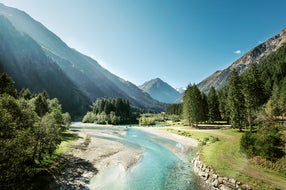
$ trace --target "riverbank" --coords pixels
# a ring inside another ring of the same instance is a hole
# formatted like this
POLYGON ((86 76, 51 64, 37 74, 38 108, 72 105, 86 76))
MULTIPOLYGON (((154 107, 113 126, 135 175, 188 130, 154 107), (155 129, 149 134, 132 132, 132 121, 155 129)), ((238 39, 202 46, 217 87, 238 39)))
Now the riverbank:
MULTIPOLYGON (((62 158, 65 162, 63 167, 63 171, 59 175, 55 176, 55 183, 51 185, 53 189, 80 189, 89 188, 90 180, 96 175, 99 179, 107 173, 105 172, 110 172, 111 167, 116 169, 111 173, 116 173, 121 176, 126 170, 136 163, 137 163, 141 155, 141 151, 137 149, 125 146, 118 142, 107 140, 112 138, 119 139, 124 133, 123 129, 118 129, 117 132, 119 133, 112 133, 108 130, 95 130, 96 134, 99 138, 94 139, 90 137, 90 131, 86 130, 79 132, 76 130, 71 130, 78 134, 80 138, 71 144, 68 151, 62 155, 62 158)), ((74 122, 73 126, 84 127, 82 126, 89 127, 93 126, 95 125, 75 123, 74 122)), ((101 183, 105 183, 103 180, 101 183)))
POLYGON ((201 144, 199 153, 199 157, 193 160, 194 168, 202 178, 204 184, 210 184, 215 190, 221 185, 224 189, 226 187, 233 189, 237 188, 244 189, 284 189, 286 182, 285 177, 274 170, 267 169, 253 163, 253 161, 247 158, 245 154, 240 151, 240 140, 242 133, 238 133, 237 130, 232 129, 214 130, 199 130, 187 127, 170 127, 166 129, 171 132, 189 136, 198 140, 201 144))
MULTIPOLYGON (((72 131, 79 134, 79 139, 71 144, 68 152, 63 155, 66 165, 60 175, 56 175, 56 181, 53 185, 54 189, 101 189, 102 187, 106 187, 114 181, 118 186, 118 181, 123 184, 125 183, 126 176, 130 168, 139 161, 142 155, 142 150, 139 148, 133 148, 122 143, 122 138, 126 133, 125 127, 109 126, 100 127, 96 130, 91 129, 96 126, 93 124, 73 123, 72 127, 72 131)), ((136 129, 161 137, 171 140, 178 144, 172 145, 161 141, 162 144, 170 149, 180 157, 185 157, 189 149, 199 146, 196 140, 175 134, 156 128, 150 128, 136 127, 136 129)))

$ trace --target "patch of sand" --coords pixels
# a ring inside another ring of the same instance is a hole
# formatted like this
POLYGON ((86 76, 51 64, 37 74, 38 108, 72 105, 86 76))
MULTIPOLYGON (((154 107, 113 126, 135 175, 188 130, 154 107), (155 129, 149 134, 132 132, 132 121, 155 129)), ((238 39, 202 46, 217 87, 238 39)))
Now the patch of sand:
MULTIPOLYGON (((60 187, 60 189, 80 189, 88 187, 89 183, 92 178, 101 180, 107 175, 117 175, 117 177, 122 176, 126 173, 127 169, 136 163, 140 158, 142 153, 141 150, 132 148, 124 145, 118 142, 113 141, 110 139, 120 139, 121 134, 124 134, 123 129, 118 131, 118 133, 112 133, 108 130, 81 130, 77 131, 79 139, 71 144, 68 152, 63 155, 66 159, 67 165, 71 166, 63 170, 59 176, 56 176, 56 185, 52 184, 55 186, 60 187), (76 160, 80 160, 84 161, 79 164, 76 160), (95 137, 90 137, 91 134, 97 136, 95 137), (85 165, 85 167, 81 167, 81 163, 85 165), (69 159, 72 157, 78 159, 69 159), (94 178, 95 174, 97 176, 94 178)), ((100 183, 104 183, 103 181, 100 183)))

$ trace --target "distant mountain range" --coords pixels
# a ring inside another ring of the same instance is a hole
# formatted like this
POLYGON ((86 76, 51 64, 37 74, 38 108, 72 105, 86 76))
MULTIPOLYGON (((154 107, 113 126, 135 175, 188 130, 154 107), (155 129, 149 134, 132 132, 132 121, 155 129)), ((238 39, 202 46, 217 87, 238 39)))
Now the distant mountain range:
POLYGON ((146 82, 138 87, 148 94, 150 94, 151 97, 161 102, 168 103, 176 103, 181 96, 181 93, 179 92, 167 83, 163 81, 159 78, 157 78, 146 82))
POLYGON ((200 90, 206 93, 210 90, 211 86, 213 86, 217 89, 219 89, 225 86, 226 86, 232 70, 236 70, 239 74, 241 74, 247 70, 251 64, 255 63, 259 63, 262 61, 281 47, 286 41, 286 29, 283 29, 280 34, 278 34, 257 46, 249 51, 231 65, 227 68, 226 69, 217 71, 199 83, 198 86, 200 90))
POLYGON ((90 103, 101 97, 118 97, 127 98, 130 102, 132 106, 145 110, 162 111, 166 105, 153 99, 146 93, 133 84, 111 73, 102 67, 93 59, 67 46, 62 40, 40 23, 36 21, 24 12, 14 8, 7 7, 0 3, 0 72, 6 72, 14 78, 17 88, 29 88, 33 91, 38 92, 45 89, 51 97, 57 97, 62 104, 65 111, 69 111, 75 116, 83 115, 87 110, 90 103))

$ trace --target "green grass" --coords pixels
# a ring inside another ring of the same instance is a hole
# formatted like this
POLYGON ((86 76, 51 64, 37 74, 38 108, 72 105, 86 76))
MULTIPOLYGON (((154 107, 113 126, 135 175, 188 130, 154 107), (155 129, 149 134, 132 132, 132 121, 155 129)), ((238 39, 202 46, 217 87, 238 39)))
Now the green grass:
POLYGON ((165 128, 169 131, 181 135, 197 139, 201 143, 198 149, 201 158, 204 163, 209 166, 213 168, 218 174, 229 177, 234 178, 246 184, 250 185, 255 189, 282 189, 286 187, 286 180, 284 176, 282 176, 276 171, 260 167, 251 163, 249 161, 244 153, 240 151, 240 139, 243 133, 240 133, 235 130, 231 129, 215 130, 203 130, 199 131, 181 127, 180 129, 176 128, 165 128), (212 142, 211 139, 218 139, 212 142))
POLYGON ((40 165, 42 167, 46 167, 51 164, 61 155, 65 152, 68 151, 69 147, 69 146, 73 141, 78 139, 78 135, 75 133, 68 131, 66 131, 62 133, 62 141, 58 147, 51 156, 47 155, 45 155, 43 160, 40 165))

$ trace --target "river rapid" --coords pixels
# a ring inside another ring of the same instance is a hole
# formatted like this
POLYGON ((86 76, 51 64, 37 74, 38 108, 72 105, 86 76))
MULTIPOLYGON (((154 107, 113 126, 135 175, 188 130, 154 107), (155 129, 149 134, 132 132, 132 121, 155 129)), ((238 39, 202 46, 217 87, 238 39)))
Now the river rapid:
MULTIPOLYGON (((128 190, 162 190, 186 190, 197 189, 196 179, 190 160, 191 158, 187 159, 185 154, 180 154, 180 152, 186 152, 181 144, 170 139, 165 138, 133 128, 121 126, 121 131, 124 127, 124 134, 119 136, 121 138, 112 138, 98 135, 92 131, 107 129, 111 132, 109 133, 119 134, 118 127, 88 127, 88 133, 94 140, 96 143, 96 138, 101 138, 120 143, 126 146, 142 150, 142 156, 138 162, 126 170, 121 164, 108 167, 103 173, 94 176, 91 180, 89 185, 89 189, 128 190)), ((188 156, 192 155, 191 150, 188 151, 188 156)), ((84 129, 75 128, 80 131, 84 129)))

